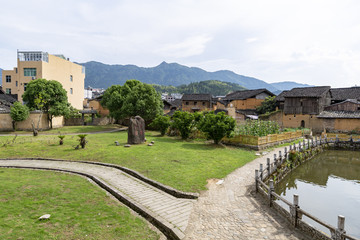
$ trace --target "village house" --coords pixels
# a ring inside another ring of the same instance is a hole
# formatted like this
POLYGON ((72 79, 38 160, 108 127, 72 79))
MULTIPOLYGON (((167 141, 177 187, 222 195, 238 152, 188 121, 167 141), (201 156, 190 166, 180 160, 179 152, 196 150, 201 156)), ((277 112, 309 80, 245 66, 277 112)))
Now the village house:
POLYGON ((328 131, 333 132, 360 132, 360 87, 346 88, 336 88, 332 89, 328 86, 318 87, 294 88, 293 89, 282 93, 276 98, 280 112, 276 112, 268 117, 269 120, 277 121, 282 128, 290 127, 294 128, 299 127, 309 128, 316 132, 328 131))
POLYGON ((193 112, 202 111, 206 111, 213 110, 212 98, 212 94, 184 94, 182 97, 181 101, 182 101, 181 107, 183 111, 193 112))
POLYGON ((61 83, 63 87, 67 92, 68 101, 75 109, 83 109, 84 90, 85 68, 80 65, 70 61, 62 55, 51 55, 46 52, 36 51, 17 51, 17 66, 12 70, 2 70, 2 82, 4 91, 8 94, 17 94, 17 99, 22 103, 22 96, 26 89, 27 84, 32 80, 42 78, 49 80, 55 80, 61 83))

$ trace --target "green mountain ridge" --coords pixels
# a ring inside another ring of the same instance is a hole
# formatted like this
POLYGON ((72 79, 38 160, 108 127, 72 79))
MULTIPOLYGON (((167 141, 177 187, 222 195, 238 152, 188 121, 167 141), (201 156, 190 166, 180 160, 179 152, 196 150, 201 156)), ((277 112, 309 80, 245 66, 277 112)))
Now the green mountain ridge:
POLYGON ((263 81, 255 78, 239 75, 231 71, 224 70, 213 72, 208 72, 200 68, 183 66, 177 63, 169 63, 163 62, 159 65, 155 67, 146 68, 133 65, 110 65, 98 62, 93 61, 85 63, 79 63, 86 67, 86 71, 85 86, 91 86, 97 88, 107 88, 112 85, 117 84, 123 85, 128 79, 136 79, 145 83, 169 86, 169 85, 176 86, 202 81, 211 80, 216 80, 224 82, 236 83, 248 89, 266 88, 271 91, 276 91, 278 89, 263 81))
POLYGON ((189 94, 200 93, 208 93, 214 96, 223 96, 231 92, 237 91, 240 90, 245 90, 245 88, 236 83, 224 82, 216 80, 206 80, 208 81, 194 82, 186 85, 186 84, 181 85, 176 87, 174 86, 165 86, 161 85, 153 84, 154 88, 159 92, 163 93, 167 92, 168 93, 179 93, 183 94, 185 93, 189 94))

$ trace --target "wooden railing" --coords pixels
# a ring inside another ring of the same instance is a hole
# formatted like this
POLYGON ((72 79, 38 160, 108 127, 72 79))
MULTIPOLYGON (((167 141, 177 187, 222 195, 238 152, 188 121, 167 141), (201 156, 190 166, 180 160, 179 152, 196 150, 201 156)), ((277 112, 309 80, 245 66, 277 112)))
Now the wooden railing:
MULTIPOLYGON (((280 150, 278 157, 274 153, 274 159, 272 163, 268 157, 267 159, 266 168, 261 163, 258 169, 255 170, 255 179, 256 191, 267 197, 269 202, 269 205, 277 210, 289 220, 296 227, 306 232, 311 234, 314 239, 343 240, 360 240, 345 233, 345 217, 340 215, 338 217, 338 225, 335 227, 321 220, 309 213, 299 207, 299 195, 294 194, 292 203, 274 192, 274 181, 272 178, 272 174, 276 172, 289 158, 289 153, 286 146, 283 155, 280 150), (305 216, 329 230, 330 236, 319 230, 302 220, 303 216, 305 216), (287 205, 288 209, 282 207, 287 205)), ((334 136, 329 134, 322 137, 300 142, 298 145, 290 145, 290 151, 294 150, 300 152, 309 152, 308 157, 311 157, 313 153, 316 154, 316 151, 306 151, 310 149, 322 148, 323 145, 331 143, 360 141, 360 139, 354 138, 352 136, 336 135, 334 136)), ((284 169, 286 170, 291 171, 291 169, 284 169)))
POLYGON ((224 138, 223 140, 230 143, 235 144, 240 144, 258 146, 264 145, 272 143, 276 143, 284 141, 296 139, 302 137, 304 133, 303 132, 302 130, 298 130, 294 132, 287 132, 279 134, 273 134, 262 137, 245 135, 236 135, 235 137, 231 138, 224 138))

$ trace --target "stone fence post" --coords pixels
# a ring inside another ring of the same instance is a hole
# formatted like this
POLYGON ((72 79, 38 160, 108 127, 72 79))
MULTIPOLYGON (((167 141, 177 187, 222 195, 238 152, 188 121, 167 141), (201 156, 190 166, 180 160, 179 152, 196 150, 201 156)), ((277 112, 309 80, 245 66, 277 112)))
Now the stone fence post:
POLYGON ((334 240, 345 240, 345 237, 342 235, 346 234, 345 227, 345 217, 341 215, 339 215, 338 218, 338 224, 337 228, 334 233, 333 231, 331 234, 332 236, 330 237, 334 240))
POLYGON ((256 188, 256 192, 258 192, 258 184, 259 176, 259 172, 256 168, 255 173, 255 181, 256 185, 255 183, 256 188))
POLYGON ((263 178, 263 164, 260 164, 260 179, 262 182, 263 178))
POLYGON ((272 194, 274 191, 274 184, 273 180, 270 180, 269 183, 269 193, 268 191, 269 204, 270 208, 272 205, 273 198, 272 194))
POLYGON ((270 158, 267 158, 267 167, 268 175, 269 177, 271 173, 270 170, 270 158))
POLYGON ((293 197, 293 205, 291 206, 290 207, 291 220, 292 224, 296 227, 298 226, 298 221, 301 219, 301 215, 299 213, 299 208, 300 210, 299 203, 299 196, 296 194, 294 194, 293 197))
POLYGON ((275 171, 277 169, 277 165, 278 161, 277 162, 276 154, 274 154, 274 167, 273 171, 275 171))

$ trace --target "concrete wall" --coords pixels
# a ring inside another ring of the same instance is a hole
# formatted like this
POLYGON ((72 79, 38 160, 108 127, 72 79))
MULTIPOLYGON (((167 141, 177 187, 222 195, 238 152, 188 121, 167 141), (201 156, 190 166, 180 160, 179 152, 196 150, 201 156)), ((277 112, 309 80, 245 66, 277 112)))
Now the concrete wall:
POLYGON ((89 100, 89 108, 93 108, 93 110, 97 110, 97 111, 100 115, 104 117, 109 115, 110 113, 108 109, 103 107, 98 100, 89 100))
MULTIPOLYGON (((40 114, 41 113, 30 113, 29 118, 21 122, 17 122, 16 125, 16 129, 19 130, 32 130, 32 126, 31 123, 34 122, 36 128, 39 120, 40 114)), ((0 113, 0 131, 9 131, 13 130, 12 121, 11 117, 9 113, 0 113)), ((40 121, 39 128, 43 130, 48 129, 50 128, 49 123, 47 118, 47 114, 42 114, 40 121)))

